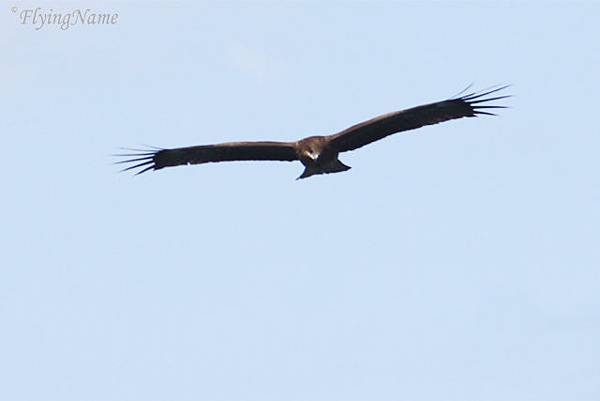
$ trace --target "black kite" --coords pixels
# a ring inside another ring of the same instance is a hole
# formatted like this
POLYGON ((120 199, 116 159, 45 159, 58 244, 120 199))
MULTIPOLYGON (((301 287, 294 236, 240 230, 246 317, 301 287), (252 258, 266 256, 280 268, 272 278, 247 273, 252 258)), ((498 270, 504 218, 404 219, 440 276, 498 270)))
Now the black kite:
POLYGON ((350 127, 336 134, 325 136, 312 136, 293 142, 275 142, 271 141, 251 142, 234 142, 169 149, 143 150, 138 153, 116 155, 134 157, 117 163, 138 163, 125 169, 129 170, 144 167, 137 175, 152 169, 157 170, 166 167, 214 162, 260 160, 287 161, 299 161, 305 166, 305 170, 297 179, 305 178, 315 175, 347 171, 351 168, 338 160, 338 153, 354 150, 395 133, 414 129, 450 120, 481 115, 496 115, 482 110, 487 109, 504 108, 504 106, 490 105, 486 102, 502 99, 510 96, 483 97, 507 88, 507 85, 481 92, 476 92, 442 101, 382 115, 350 127))

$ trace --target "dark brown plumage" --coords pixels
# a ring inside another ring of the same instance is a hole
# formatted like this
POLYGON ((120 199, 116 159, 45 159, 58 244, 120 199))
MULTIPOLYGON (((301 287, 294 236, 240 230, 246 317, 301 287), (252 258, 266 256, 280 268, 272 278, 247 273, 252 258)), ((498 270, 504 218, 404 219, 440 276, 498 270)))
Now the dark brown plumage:
POLYGON ((123 171, 139 168, 143 168, 137 174, 153 169, 182 165, 215 162, 253 160, 299 161, 306 167, 299 179, 318 174, 325 174, 345 171, 351 168, 338 160, 338 153, 354 150, 395 133, 414 129, 450 120, 481 115, 496 115, 482 110, 505 107, 486 103, 509 97, 508 95, 483 98, 504 89, 508 86, 504 86, 478 93, 476 92, 442 101, 382 115, 350 127, 338 133, 327 136, 311 136, 295 142, 236 142, 169 149, 144 150, 131 154, 121 154, 116 156, 134 157, 116 163, 136 163, 123 171))

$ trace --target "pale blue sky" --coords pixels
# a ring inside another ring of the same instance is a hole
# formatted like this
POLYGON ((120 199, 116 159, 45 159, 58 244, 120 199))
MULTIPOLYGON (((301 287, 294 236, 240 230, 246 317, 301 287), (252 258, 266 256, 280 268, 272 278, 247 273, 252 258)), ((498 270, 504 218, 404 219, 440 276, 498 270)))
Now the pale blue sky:
POLYGON ((598 100, 600 89, 600 3, 434 2, 237 3, 153 2, 14 2, 3 1, 0 13, 2 92, 2 266, 0 270, 0 400, 128 400, 319 401, 332 400, 583 401, 600 399, 600 218, 598 100), (512 95, 500 117, 459 120, 397 135, 340 158, 354 168, 350 172, 295 181, 303 169, 299 163, 235 163, 167 169, 137 177, 119 173, 110 156, 119 147, 146 144, 169 147, 248 139, 292 140, 313 134, 329 134, 378 114, 446 98, 472 82, 479 88, 510 82, 512 95), (79 7, 120 14, 114 26, 75 26, 68 30, 20 24, 12 6, 70 11, 79 7))

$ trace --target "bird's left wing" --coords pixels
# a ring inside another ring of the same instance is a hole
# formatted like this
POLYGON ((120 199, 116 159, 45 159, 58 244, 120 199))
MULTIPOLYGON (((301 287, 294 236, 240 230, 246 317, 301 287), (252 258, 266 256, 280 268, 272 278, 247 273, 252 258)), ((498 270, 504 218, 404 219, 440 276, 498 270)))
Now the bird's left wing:
POLYGON ((479 93, 472 93, 459 97, 382 115, 350 127, 336 134, 330 136, 331 144, 337 151, 341 152, 353 150, 398 132, 405 131, 464 117, 475 117, 482 114, 495 115, 482 109, 504 108, 504 106, 490 105, 485 103, 505 98, 510 96, 484 97, 504 89, 508 86, 497 88, 479 93))
POLYGON ((128 157, 128 159, 116 162, 133 164, 122 171, 142 168, 137 175, 152 169, 156 170, 166 167, 214 162, 260 160, 293 161, 298 159, 293 142, 276 142, 264 141, 262 142, 231 142, 219 144, 155 150, 139 150, 139 153, 117 154, 116 156, 128 157))

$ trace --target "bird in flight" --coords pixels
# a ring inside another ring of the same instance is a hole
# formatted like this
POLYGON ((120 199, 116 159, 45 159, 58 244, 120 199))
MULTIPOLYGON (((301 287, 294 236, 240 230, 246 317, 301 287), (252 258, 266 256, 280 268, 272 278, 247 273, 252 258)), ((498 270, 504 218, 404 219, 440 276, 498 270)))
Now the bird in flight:
POLYGON ((260 141, 234 142, 167 149, 131 149, 137 153, 115 155, 128 158, 117 163, 133 164, 122 171, 140 169, 136 175, 151 170, 157 170, 167 167, 215 162, 264 160, 275 161, 299 161, 306 167, 297 180, 320 174, 338 173, 351 169, 337 158, 340 153, 354 150, 393 134, 464 117, 476 117, 480 115, 496 115, 483 110, 505 108, 505 106, 489 104, 490 102, 510 97, 509 95, 489 96, 509 87, 507 85, 451 98, 446 100, 384 114, 352 126, 340 132, 325 136, 310 136, 293 142, 260 141))

